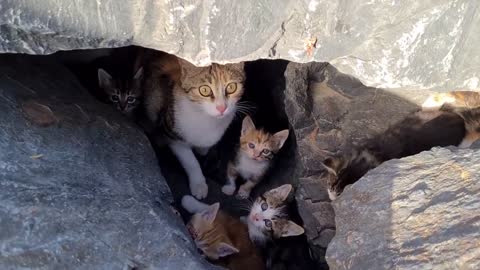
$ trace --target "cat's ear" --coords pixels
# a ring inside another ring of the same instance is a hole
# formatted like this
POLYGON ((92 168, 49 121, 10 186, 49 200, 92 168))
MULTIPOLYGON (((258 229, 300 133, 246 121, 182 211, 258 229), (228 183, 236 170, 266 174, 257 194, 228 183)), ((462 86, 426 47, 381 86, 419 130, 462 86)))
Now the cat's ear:
POLYGON ((112 77, 108 72, 101 68, 99 68, 97 73, 98 77, 98 79, 99 87, 105 89, 111 88, 113 84, 112 79, 112 77))
POLYGON ((181 58, 178 58, 178 62, 180 66, 181 76, 181 80, 186 80, 187 73, 188 74, 192 74, 192 70, 193 71, 198 68, 194 65, 188 61, 181 58))
POLYGON ((289 135, 289 130, 287 129, 280 131, 274 134, 273 137, 275 142, 275 146, 277 150, 281 149, 287 139, 289 135))
POLYGON ((281 237, 297 236, 303 234, 304 232, 304 228, 289 220, 281 229, 280 236, 281 237))
POLYGON ((339 168, 343 160, 343 158, 341 157, 327 157, 322 163, 323 167, 330 173, 337 176, 339 168))
POLYGON ((235 71, 242 73, 244 72, 244 62, 239 62, 241 63, 237 63, 227 64, 228 68, 235 71))
POLYGON ((243 120, 242 125, 241 135, 245 135, 247 132, 255 129, 255 126, 252 119, 247 115, 243 120))
POLYGON ((210 224, 212 224, 216 217, 219 210, 220 205, 218 202, 208 206, 208 208, 201 212, 201 216, 204 220, 210 224))
POLYGON ((134 76, 133 79, 137 81, 142 79, 143 77, 143 67, 139 67, 141 68, 137 68, 139 69, 136 71, 134 76))
POLYGON ((285 201, 288 197, 288 196, 291 191, 293 187, 290 184, 286 184, 271 190, 269 191, 268 191, 265 197, 273 197, 276 199, 281 201, 285 201))
POLYGON ((233 246, 223 242, 222 242, 218 244, 216 252, 217 252, 218 257, 225 257, 239 252, 239 250, 233 246))

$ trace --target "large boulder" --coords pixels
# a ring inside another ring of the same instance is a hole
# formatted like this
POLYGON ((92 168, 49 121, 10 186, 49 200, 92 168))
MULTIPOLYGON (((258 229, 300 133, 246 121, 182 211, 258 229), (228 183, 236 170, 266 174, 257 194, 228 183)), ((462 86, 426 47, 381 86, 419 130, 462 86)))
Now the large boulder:
POLYGON ((388 161, 369 173, 353 185, 346 188, 340 197, 333 204, 336 216, 337 232, 327 251, 327 261, 332 269, 479 269, 480 263, 480 149, 446 149, 436 148, 431 151, 424 152, 404 159, 388 161))
POLYGON ((139 129, 122 117, 112 108, 95 101, 66 69, 44 58, 35 60, 22 56, 0 55, 0 185, 0 269, 207 269, 211 268, 197 255, 180 219, 171 209, 172 196, 160 172, 155 155, 147 139, 139 129))
POLYGON ((200 65, 205 65, 211 62, 231 62, 264 58, 280 58, 301 62, 315 61, 329 62, 344 72, 354 75, 367 85, 388 88, 408 87, 425 88, 447 88, 465 87, 476 88, 479 83, 480 48, 478 0, 444 0, 428 1, 406 0, 399 1, 385 0, 374 1, 366 0, 341 1, 337 0, 318 0, 302 1, 288 0, 266 1, 182 1, 178 0, 162 1, 150 0, 98 1, 28 0, 2 0, 0 7, 0 52, 11 52, 37 54, 46 54, 61 50, 122 46, 131 44, 149 47, 173 53, 200 65))

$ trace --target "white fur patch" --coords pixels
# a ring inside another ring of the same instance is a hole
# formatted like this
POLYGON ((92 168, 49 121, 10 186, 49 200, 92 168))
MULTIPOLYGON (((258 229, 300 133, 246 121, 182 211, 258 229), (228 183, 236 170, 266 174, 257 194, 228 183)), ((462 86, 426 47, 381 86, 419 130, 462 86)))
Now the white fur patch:
POLYGON ((193 197, 189 195, 187 195, 182 198, 181 203, 182 207, 187 211, 192 214, 199 213, 206 210, 209 206, 197 200, 193 197))
POLYGON ((235 114, 235 110, 233 107, 228 114, 220 118, 209 115, 203 110, 201 105, 192 102, 186 97, 180 96, 175 103, 175 126, 176 130, 188 144, 197 147, 202 147, 207 148, 213 146, 220 140, 228 126, 229 126, 233 119, 235 114))
POLYGON ((247 179, 257 179, 263 175, 268 168, 268 167, 270 163, 267 159, 267 161, 260 161, 254 160, 250 158, 245 154, 244 153, 240 153, 240 155, 237 166, 236 168, 238 173, 240 174, 242 178, 247 179))
POLYGON ((337 196, 336 192, 333 191, 329 188, 327 189, 330 200, 334 201, 335 199, 336 201, 337 196))

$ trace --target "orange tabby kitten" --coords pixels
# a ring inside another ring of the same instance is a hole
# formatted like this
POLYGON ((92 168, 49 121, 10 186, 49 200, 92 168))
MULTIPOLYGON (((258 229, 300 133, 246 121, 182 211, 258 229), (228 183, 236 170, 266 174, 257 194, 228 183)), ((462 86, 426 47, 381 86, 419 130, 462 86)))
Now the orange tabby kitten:
POLYGON ((452 91, 447 93, 435 93, 431 95, 427 99, 422 105, 422 110, 436 110, 440 109, 444 110, 454 108, 465 108, 463 109, 480 107, 480 92, 470 91, 452 91))
POLYGON ((191 196, 187 195, 182 198, 182 206, 193 215, 187 226, 190 233, 195 242, 196 246, 211 260, 216 264, 231 270, 261 270, 265 269, 265 264, 258 251, 250 239, 247 226, 239 220, 219 210, 219 203, 208 205, 200 202, 191 196))
POLYGON ((227 183, 222 187, 222 191, 228 195, 232 195, 236 189, 236 180, 239 175, 247 182, 239 187, 238 197, 243 199, 248 198, 252 189, 258 184, 269 167, 274 156, 282 147, 289 135, 289 130, 286 129, 273 134, 268 133, 261 129, 256 129, 252 120, 248 115, 243 119, 240 141, 240 147, 234 161, 229 163, 227 171, 227 183))

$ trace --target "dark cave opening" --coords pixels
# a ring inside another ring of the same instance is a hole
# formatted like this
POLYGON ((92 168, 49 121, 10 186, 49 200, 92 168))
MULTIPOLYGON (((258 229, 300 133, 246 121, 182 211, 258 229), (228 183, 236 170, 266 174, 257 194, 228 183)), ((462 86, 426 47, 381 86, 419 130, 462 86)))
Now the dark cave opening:
MULTIPOLYGON (((284 107, 285 78, 284 74, 289 61, 283 60, 257 60, 245 63, 244 69, 246 74, 245 91, 241 101, 247 101, 251 108, 250 113, 257 127, 261 127, 269 132, 275 132, 289 127, 289 120, 284 107)), ((209 188, 209 196, 203 201, 207 203, 221 202, 221 208, 234 216, 240 217, 249 214, 240 206, 248 204, 248 200, 239 200, 232 196, 228 196, 222 193, 221 188, 226 180, 227 162, 232 159, 238 144, 243 115, 238 114, 229 127, 220 141, 203 157, 196 155, 204 172, 209 188)), ((270 269, 328 269, 324 257, 324 251, 313 251, 305 235, 278 239, 274 244, 268 247, 269 255, 279 260, 270 262, 270 269)), ((109 103, 107 98, 98 92, 97 67, 112 58, 107 56, 109 52, 98 50, 86 50, 88 51, 61 52, 56 54, 57 58, 67 65, 79 79, 82 84, 99 100, 105 103, 109 103)), ((297 186, 296 172, 297 148, 294 131, 290 127, 290 135, 276 158, 274 165, 270 168, 264 178, 251 194, 251 198, 255 198, 266 191, 287 183, 297 186)), ((189 194, 188 179, 182 167, 168 147, 157 147, 153 142, 160 169, 168 184, 175 200, 174 206, 180 213, 184 221, 188 221, 190 215, 184 210, 179 203, 183 195, 189 194)), ((303 226, 303 222, 299 214, 296 202, 294 198, 288 206, 292 221, 303 226)), ((120 64, 131 65, 128 55, 132 51, 132 47, 126 48, 112 49, 117 51, 117 57, 124 56, 128 61, 120 64)), ((120 65, 117 58, 113 65, 120 65)))

